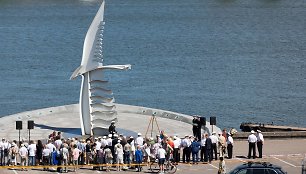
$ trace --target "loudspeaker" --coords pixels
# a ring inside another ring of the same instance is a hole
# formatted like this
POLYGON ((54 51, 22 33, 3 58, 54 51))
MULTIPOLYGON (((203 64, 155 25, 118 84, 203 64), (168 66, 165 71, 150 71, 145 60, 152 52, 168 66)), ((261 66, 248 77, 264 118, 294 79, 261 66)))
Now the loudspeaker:
POLYGON ((203 126, 207 125, 206 124, 206 117, 200 117, 200 121, 203 126))
POLYGON ((16 121, 16 130, 21 130, 22 128, 22 121, 16 121))
POLYGON ((30 120, 28 122, 28 129, 34 129, 34 121, 30 120))
POLYGON ((210 125, 216 125, 216 117, 210 117, 210 125))

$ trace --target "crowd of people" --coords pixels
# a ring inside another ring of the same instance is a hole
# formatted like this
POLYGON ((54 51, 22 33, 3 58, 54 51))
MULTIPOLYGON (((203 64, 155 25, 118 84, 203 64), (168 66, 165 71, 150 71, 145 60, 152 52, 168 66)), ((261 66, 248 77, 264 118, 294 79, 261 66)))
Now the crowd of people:
MULTIPOLYGON (((157 160, 162 173, 164 169, 164 164, 166 160, 172 160, 175 165, 180 162, 198 164, 198 162, 209 162, 220 159, 222 163, 226 153, 228 159, 232 158, 234 142, 232 136, 225 129, 217 134, 214 132, 210 135, 203 133, 200 140, 196 136, 190 135, 186 135, 183 139, 176 136, 168 136, 163 131, 155 137, 143 137, 139 132, 137 137, 127 136, 113 132, 106 136, 93 137, 91 136, 85 139, 79 138, 64 138, 60 132, 54 132, 50 134, 47 141, 43 143, 41 140, 35 141, 31 140, 30 142, 24 141, 19 143, 15 140, 10 142, 3 138, 0 144, 1 153, 1 157, 0 165, 18 165, 24 166, 45 165, 44 170, 49 170, 48 166, 53 165, 61 165, 57 168, 62 172, 67 172, 67 166, 72 167, 75 172, 77 169, 76 165, 84 165, 97 164, 93 169, 109 171, 111 166, 115 166, 118 171, 125 169, 132 168, 140 172, 142 169, 141 164, 144 163, 157 160)), ((254 141, 263 144, 263 135, 258 133, 257 138, 252 130, 252 133, 249 139, 250 146, 249 153, 253 150, 254 141)), ((262 149, 259 156, 262 157, 262 149)))

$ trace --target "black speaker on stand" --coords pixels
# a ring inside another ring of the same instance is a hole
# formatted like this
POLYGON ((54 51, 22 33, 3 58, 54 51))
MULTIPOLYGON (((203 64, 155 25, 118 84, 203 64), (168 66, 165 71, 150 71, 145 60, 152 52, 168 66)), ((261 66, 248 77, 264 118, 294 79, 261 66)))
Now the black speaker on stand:
POLYGON ((30 130, 33 129, 34 129, 34 121, 32 120, 28 120, 28 124, 29 136, 29 144, 30 142, 30 130))
POLYGON ((212 125, 212 133, 213 131, 213 126, 216 125, 216 117, 210 117, 210 125, 212 125))
POLYGON ((18 130, 19 132, 19 140, 18 147, 20 147, 20 130, 22 129, 22 121, 16 121, 16 130, 18 130))
POLYGON ((16 130, 21 130, 22 128, 22 121, 16 121, 16 130))

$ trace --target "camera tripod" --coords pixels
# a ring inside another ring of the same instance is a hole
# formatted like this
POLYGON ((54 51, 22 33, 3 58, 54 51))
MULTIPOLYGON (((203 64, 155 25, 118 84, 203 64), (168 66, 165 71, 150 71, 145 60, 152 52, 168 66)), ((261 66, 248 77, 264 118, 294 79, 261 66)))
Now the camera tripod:
POLYGON ((158 125, 156 116, 154 115, 152 115, 149 122, 145 135, 146 138, 147 136, 147 134, 151 126, 151 137, 153 137, 154 126, 154 122, 156 124, 158 131, 159 134, 160 132, 159 125, 158 125))

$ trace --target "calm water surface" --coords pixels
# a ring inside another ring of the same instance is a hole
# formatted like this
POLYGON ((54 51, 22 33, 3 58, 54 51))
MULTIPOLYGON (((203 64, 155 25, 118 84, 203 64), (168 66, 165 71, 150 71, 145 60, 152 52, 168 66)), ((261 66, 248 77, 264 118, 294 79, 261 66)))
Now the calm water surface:
MULTIPOLYGON (((240 123, 249 121, 306 127, 306 64, 306 0, 193 0, 186 1, 178 0, 108 0, 106 4, 105 14, 104 51, 105 64, 132 64, 132 70, 124 72, 110 71, 106 73, 118 103, 158 108, 189 114, 196 114, 208 117, 217 115, 217 122, 220 127, 233 127, 238 128, 240 123)), ((80 78, 70 82, 69 77, 80 64, 84 37, 101 1, 51 0, 0 0, 0 55, 1 61, 0 116, 41 108, 77 103, 79 98, 80 78)))

